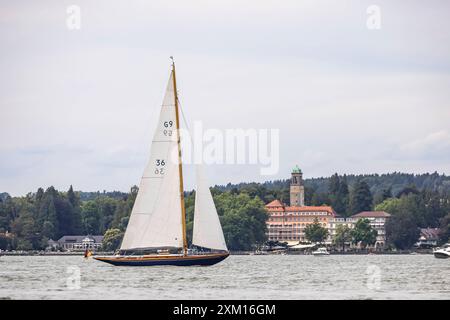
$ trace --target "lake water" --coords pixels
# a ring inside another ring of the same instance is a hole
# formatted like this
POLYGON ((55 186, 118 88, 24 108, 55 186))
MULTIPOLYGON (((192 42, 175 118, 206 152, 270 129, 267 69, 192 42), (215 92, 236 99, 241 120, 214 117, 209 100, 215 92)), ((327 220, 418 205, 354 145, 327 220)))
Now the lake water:
POLYGON ((323 257, 296 255, 281 255, 279 256, 231 256, 219 264, 209 267, 116 267, 90 259, 86 260, 78 256, 4 256, 0 257, 0 299, 254 299, 450 299, 450 259, 437 259, 430 255, 335 255, 323 257))

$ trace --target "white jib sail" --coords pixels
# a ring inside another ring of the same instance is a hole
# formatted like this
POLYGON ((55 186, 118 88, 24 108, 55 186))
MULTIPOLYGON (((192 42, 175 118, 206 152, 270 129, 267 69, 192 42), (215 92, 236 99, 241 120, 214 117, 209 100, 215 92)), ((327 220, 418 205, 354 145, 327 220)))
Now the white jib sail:
POLYGON ((150 159, 145 169, 140 183, 139 190, 121 246, 121 250, 164 247, 183 247, 182 222, 179 167, 176 123, 175 96, 173 80, 173 73, 171 73, 163 103, 157 128, 152 141, 150 159))
POLYGON ((196 169, 196 181, 197 183, 194 216, 193 233, 193 244, 197 246, 218 250, 228 250, 225 241, 222 229, 215 205, 210 191, 208 182, 201 166, 197 164, 196 169))

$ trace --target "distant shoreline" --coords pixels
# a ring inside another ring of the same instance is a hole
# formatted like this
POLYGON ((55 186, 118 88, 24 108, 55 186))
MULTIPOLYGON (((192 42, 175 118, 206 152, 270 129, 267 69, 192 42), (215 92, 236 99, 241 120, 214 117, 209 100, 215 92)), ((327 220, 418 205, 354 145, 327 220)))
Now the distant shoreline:
MULTIPOLYGON (((432 250, 428 251, 423 251, 419 252, 409 251, 388 252, 390 251, 376 252, 363 252, 365 251, 357 252, 330 252, 330 255, 427 255, 432 254, 432 250)), ((84 252, 1 252, 0 256, 84 256, 84 252)), ((266 256, 289 255, 299 255, 304 256, 312 254, 297 252, 290 252, 283 254, 270 253, 258 254, 252 251, 240 251, 236 252, 230 252, 230 255, 237 255, 241 256, 246 255, 251 256, 266 256)), ((114 255, 114 252, 97 252, 93 255, 114 255)))
MULTIPOLYGON (((1 251, 0 256, 84 256, 84 252, 2 252, 1 251)), ((95 254, 98 255, 112 255, 115 253, 111 252, 99 252, 95 254)))
MULTIPOLYGON (((330 255, 428 255, 433 253, 431 249, 430 251, 424 251, 420 252, 408 251, 394 252, 396 251, 388 252, 390 251, 376 252, 363 252, 365 251, 357 252, 330 252, 330 255)), ((258 256, 259 255, 264 256, 271 255, 269 256, 284 255, 291 255, 308 256, 313 254, 308 253, 296 252, 288 252, 284 254, 276 253, 270 253, 258 254, 254 252, 231 252, 230 255, 254 255, 258 256)))

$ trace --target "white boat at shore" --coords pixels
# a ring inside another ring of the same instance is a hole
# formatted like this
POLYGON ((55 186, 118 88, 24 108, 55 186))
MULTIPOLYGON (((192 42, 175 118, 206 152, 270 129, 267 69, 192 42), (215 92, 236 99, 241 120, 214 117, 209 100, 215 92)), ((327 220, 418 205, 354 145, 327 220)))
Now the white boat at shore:
POLYGON ((433 253, 436 258, 445 259, 450 257, 450 243, 447 244, 446 244, 441 248, 436 248, 433 252, 433 253))
POLYGON ((316 250, 312 252, 312 255, 317 256, 325 256, 330 255, 330 254, 325 247, 321 247, 316 250))

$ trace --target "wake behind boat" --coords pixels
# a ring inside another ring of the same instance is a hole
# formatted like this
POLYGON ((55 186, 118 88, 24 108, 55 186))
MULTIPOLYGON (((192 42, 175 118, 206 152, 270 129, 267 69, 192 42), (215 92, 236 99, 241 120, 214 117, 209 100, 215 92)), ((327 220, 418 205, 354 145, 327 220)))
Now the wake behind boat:
POLYGON ((174 63, 172 63, 172 69, 161 109, 159 121, 152 142, 150 159, 142 177, 138 192, 118 256, 95 256, 96 260, 119 266, 146 266, 167 265, 184 266, 201 265, 205 266, 216 264, 229 256, 216 208, 208 184, 201 167, 197 166, 197 186, 196 190, 192 244, 196 247, 200 248, 200 252, 190 253, 188 249, 186 235, 186 216, 184 198, 182 159, 180 141, 180 131, 179 110, 174 63))

